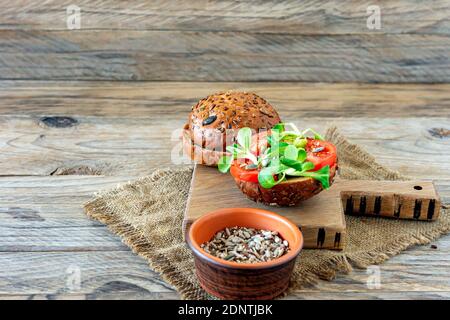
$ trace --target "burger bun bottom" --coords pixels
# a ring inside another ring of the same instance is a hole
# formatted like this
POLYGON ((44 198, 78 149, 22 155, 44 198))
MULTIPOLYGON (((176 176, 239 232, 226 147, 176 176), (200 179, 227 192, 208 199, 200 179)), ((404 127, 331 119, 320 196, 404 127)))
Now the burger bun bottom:
MULTIPOLYGON (((296 178, 291 178, 269 189, 263 188, 259 183, 244 181, 237 179, 235 181, 240 190, 250 199, 257 202, 272 206, 295 206, 321 192, 323 188, 320 182, 312 178, 304 177, 300 177, 296 178)), ((330 185, 332 184, 337 170, 337 165, 330 168, 330 185)))

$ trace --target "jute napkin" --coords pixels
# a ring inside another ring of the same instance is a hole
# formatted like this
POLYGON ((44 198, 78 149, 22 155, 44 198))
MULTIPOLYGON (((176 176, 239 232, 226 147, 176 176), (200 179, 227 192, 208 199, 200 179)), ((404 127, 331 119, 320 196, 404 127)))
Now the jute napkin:
MULTIPOLYGON (((192 168, 158 170, 149 176, 124 185, 116 189, 100 193, 93 199, 85 204, 85 210, 88 216, 105 224, 116 234, 136 253, 148 261, 151 268, 159 272, 166 281, 176 288, 183 299, 212 299, 207 293, 201 289, 194 273, 193 258, 183 239, 181 228, 185 206, 189 191, 192 168)), ((425 222, 378 218, 363 218, 347 216, 348 241, 344 251, 319 250, 303 250, 297 262, 288 292, 323 279, 332 280, 338 273, 349 273, 353 266, 361 268, 380 263, 413 245, 425 244, 450 231, 450 209, 442 208, 440 219, 435 222, 425 222)), ((326 139, 337 145, 341 178, 352 179, 396 180, 407 178, 378 164, 373 157, 358 146, 350 143, 334 128, 327 130, 326 139)))

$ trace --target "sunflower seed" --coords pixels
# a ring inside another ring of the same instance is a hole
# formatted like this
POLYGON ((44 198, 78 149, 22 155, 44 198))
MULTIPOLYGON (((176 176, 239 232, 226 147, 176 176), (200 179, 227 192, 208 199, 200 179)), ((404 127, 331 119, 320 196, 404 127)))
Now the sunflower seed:
POLYGON ((289 251, 289 243, 280 236, 277 231, 259 230, 253 228, 239 227, 231 227, 220 231, 215 234, 210 241, 201 244, 201 248, 212 255, 228 261, 233 261, 239 263, 254 263, 268 261, 278 258, 285 254, 289 251))
POLYGON ((311 151, 314 153, 320 152, 324 150, 324 147, 318 147, 316 148, 315 148, 311 151))

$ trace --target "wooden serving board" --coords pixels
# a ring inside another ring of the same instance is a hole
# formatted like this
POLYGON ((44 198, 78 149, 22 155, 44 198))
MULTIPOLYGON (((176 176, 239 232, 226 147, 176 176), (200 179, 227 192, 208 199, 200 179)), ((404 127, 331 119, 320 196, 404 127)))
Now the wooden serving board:
POLYGON ((246 198, 236 185, 231 175, 219 173, 216 168, 196 165, 192 179, 191 190, 184 217, 183 228, 184 234, 193 222, 204 214, 217 209, 231 207, 256 207, 275 212, 288 218, 299 226, 304 236, 304 248, 344 249, 346 239, 346 230, 344 214, 372 215, 425 220, 435 220, 439 214, 440 202, 433 184, 429 182, 407 181, 375 181, 345 180, 337 179, 330 189, 326 190, 294 207, 273 207, 254 202, 246 198))

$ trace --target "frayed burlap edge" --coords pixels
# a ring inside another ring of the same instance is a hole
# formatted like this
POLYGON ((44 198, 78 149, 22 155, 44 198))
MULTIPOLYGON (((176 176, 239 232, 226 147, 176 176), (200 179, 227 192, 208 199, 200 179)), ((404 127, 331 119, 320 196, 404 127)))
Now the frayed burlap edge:
POLYGON ((115 213, 104 199, 106 195, 111 196, 115 195, 128 186, 133 186, 137 191, 141 185, 145 185, 153 182, 163 174, 172 173, 178 171, 192 171, 191 168, 176 169, 168 168, 155 170, 150 176, 139 179, 120 186, 113 190, 97 193, 96 198, 84 204, 85 211, 88 216, 104 224, 115 234, 121 237, 122 242, 131 248, 134 253, 142 257, 148 261, 150 267, 161 275, 162 279, 176 288, 182 299, 198 300, 205 299, 211 299, 212 297, 199 287, 186 282, 184 273, 174 268, 171 262, 167 260, 165 256, 157 253, 153 244, 148 242, 140 232, 130 225, 123 222, 115 214, 115 213))
MULTIPOLYGON (((428 244, 435 240, 441 236, 450 232, 450 210, 448 206, 442 206, 440 216, 443 221, 445 218, 445 223, 437 224, 432 228, 426 232, 422 232, 418 235, 407 235, 398 237, 395 242, 381 245, 367 252, 348 253, 344 250, 339 253, 335 251, 333 256, 323 261, 320 266, 314 266, 315 269, 309 268, 297 275, 293 274, 295 278, 288 290, 284 293, 283 297, 304 286, 317 284, 321 280, 331 281, 339 274, 348 274, 352 271, 353 267, 364 269, 371 265, 381 264, 390 258, 413 246, 428 244)), ((325 139, 334 143, 341 154, 352 154, 358 156, 348 159, 351 163, 344 174, 340 173, 343 178, 350 179, 358 178, 355 168, 365 172, 371 179, 378 180, 409 180, 409 177, 402 175, 398 172, 387 168, 379 164, 376 159, 360 146, 350 143, 338 130, 336 126, 332 126, 327 131, 325 139)), ((347 217, 347 219, 357 219, 357 217, 347 217)), ((343 157, 339 157, 340 161, 343 157)), ((423 223, 429 223, 425 221, 423 223)))
MULTIPOLYGON (((359 172, 364 171, 364 175, 368 176, 374 180, 408 180, 409 178, 400 174, 399 172, 389 169, 379 164, 374 157, 365 150, 365 149, 358 145, 350 143, 338 130, 336 126, 332 126, 327 131, 325 139, 334 143, 338 149, 339 161, 343 158, 342 155, 354 155, 352 158, 345 157, 345 159, 348 163, 347 168, 347 172, 345 172, 343 177, 347 179, 354 179, 360 177, 354 177, 355 171, 359 172)), ((340 172, 341 176, 342 172, 340 172)))
MULTIPOLYGON (((420 245, 427 244, 446 233, 450 232, 450 224, 447 223, 442 225, 436 224, 434 228, 416 237, 411 236, 407 236, 397 239, 397 243, 393 243, 385 246, 381 246, 374 251, 356 255, 347 254, 347 257, 355 266, 363 268, 373 264, 379 264, 385 261, 389 258, 415 245, 420 245)), ((377 162, 376 159, 360 146, 350 143, 346 138, 341 135, 336 126, 333 126, 327 130, 326 140, 332 141, 337 146, 341 153, 348 153, 358 155, 352 159, 355 167, 364 167, 367 173, 371 175, 371 178, 381 180, 410 180, 410 178, 401 174, 396 171, 388 169, 377 162)), ((443 206, 441 210, 441 216, 447 217, 449 211, 447 206, 443 206)), ((350 179, 351 173, 345 173, 344 178, 350 179)))
MULTIPOLYGON (((97 194, 95 198, 84 205, 86 214, 90 217, 106 224, 111 231, 121 237, 123 242, 131 248, 133 252, 146 259, 150 267, 159 273, 165 281, 174 286, 183 299, 212 299, 198 284, 193 284, 186 280, 186 276, 183 271, 177 270, 165 256, 157 253, 153 244, 148 242, 139 230, 121 220, 115 213, 105 200, 106 196, 119 195, 122 189, 131 186, 137 190, 142 185, 146 185, 155 181, 162 175, 175 172, 192 172, 192 168, 172 169, 158 169, 151 175, 129 183, 112 190, 97 194)), ((319 265, 302 268, 300 264, 296 266, 289 289, 285 292, 284 297, 293 291, 308 285, 313 285, 322 280, 330 281, 340 274, 347 274, 352 271, 352 266, 359 268, 365 268, 370 265, 379 264, 413 246, 427 244, 450 231, 450 221, 447 217, 446 223, 438 224, 426 232, 418 235, 410 235, 397 238, 395 243, 391 243, 377 247, 369 252, 352 253, 332 251, 329 258, 322 260, 319 265)), ((354 144, 349 143, 338 131, 335 126, 327 130, 326 139, 336 144, 340 153, 358 154, 358 158, 350 159, 351 167, 356 171, 348 170, 343 174, 344 178, 350 179, 358 177, 358 171, 362 170, 370 175, 372 179, 385 180, 407 180, 408 178, 395 171, 390 170, 378 164, 375 159, 362 148, 354 144)), ((450 215, 449 209, 446 207, 441 210, 441 219, 450 215)))
MULTIPOLYGON (((330 281, 336 278, 337 274, 349 274, 353 269, 353 267, 360 269, 364 269, 372 265, 378 265, 407 249, 417 245, 423 245, 428 244, 442 236, 450 232, 450 225, 447 221, 445 224, 437 225, 429 231, 416 236, 409 235, 397 238, 395 242, 380 246, 367 252, 360 252, 355 254, 343 252, 339 253, 335 251, 333 256, 323 261, 320 266, 316 266, 303 270, 296 275, 289 288, 283 296, 289 295, 292 292, 308 285, 314 285, 323 280, 330 281)), ((450 216, 450 210, 448 206, 443 206, 441 210, 441 216, 450 216)))

